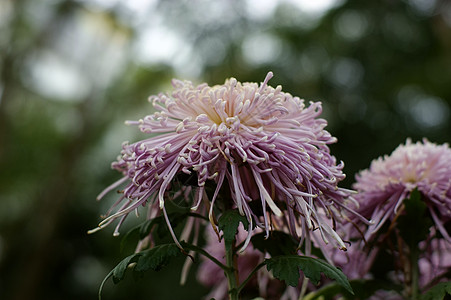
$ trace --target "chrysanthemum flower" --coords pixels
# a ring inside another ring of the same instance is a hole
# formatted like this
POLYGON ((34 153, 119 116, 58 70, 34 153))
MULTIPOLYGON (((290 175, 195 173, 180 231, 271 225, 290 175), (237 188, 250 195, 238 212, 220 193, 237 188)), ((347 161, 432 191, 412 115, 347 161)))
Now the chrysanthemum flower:
POLYGON ((360 204, 359 212, 364 216, 373 220, 374 224, 369 227, 365 237, 368 237, 374 233, 388 220, 394 218, 402 204, 403 200, 410 197, 410 193, 416 188, 421 193, 436 227, 447 241, 451 241, 451 239, 443 224, 451 219, 451 150, 447 144, 439 145, 426 141, 413 143, 408 139, 405 145, 401 145, 389 156, 380 157, 372 162, 370 168, 357 175, 354 187, 359 193, 356 198, 360 204))
MULTIPOLYGON (((356 182, 353 187, 359 192, 355 197, 360 205, 358 212, 365 217, 370 219, 375 223, 368 225, 364 225, 359 222, 348 223, 344 237, 353 244, 346 253, 332 249, 326 251, 330 261, 342 268, 343 272, 351 279, 372 278, 371 271, 380 252, 388 248, 387 239, 382 230, 384 224, 394 221, 397 215, 402 213, 403 200, 409 198, 412 191, 416 189, 420 192, 427 207, 427 212, 434 222, 426 239, 418 244, 420 253, 419 266, 419 281, 421 288, 426 288, 434 281, 449 277, 447 272, 451 269, 450 259, 451 255, 451 240, 446 226, 451 219, 451 150, 447 144, 439 145, 426 141, 414 143, 409 138, 405 144, 395 149, 392 154, 381 157, 373 161, 369 168, 359 173, 356 177, 356 182)), ((405 280, 404 266, 400 265, 402 260, 397 258, 404 249, 395 249, 390 252, 394 258, 391 275, 392 282, 402 284, 405 280)), ((382 291, 380 297, 375 299, 388 298, 382 291)))
POLYGON ((209 86, 205 83, 195 87, 191 82, 174 80, 172 95, 161 94, 150 97, 156 112, 138 121, 130 121, 126 124, 138 125, 142 132, 150 134, 149 138, 132 144, 124 143, 121 158, 111 166, 122 173, 124 177, 99 195, 99 199, 123 183, 127 183, 122 195, 115 205, 117 211, 100 223, 99 229, 120 218, 118 227, 129 213, 144 205, 159 206, 168 221, 165 209, 166 194, 175 178, 181 174, 188 174, 195 179, 195 195, 192 205, 195 211, 207 201, 208 215, 214 227, 214 207, 222 186, 230 190, 230 201, 225 207, 235 208, 249 220, 249 233, 245 246, 249 241, 255 224, 268 234, 271 229, 271 216, 283 216, 292 234, 302 241, 309 238, 309 232, 317 228, 325 242, 333 241, 339 248, 346 249, 342 240, 331 225, 342 221, 344 211, 353 212, 349 205, 352 201, 351 192, 336 185, 346 176, 342 173, 343 163, 336 165, 336 159, 330 154, 328 145, 337 141, 324 129, 327 122, 319 117, 322 111, 321 102, 313 102, 307 107, 302 99, 281 91, 281 86, 274 88, 266 85, 273 75, 270 71, 262 84, 237 82, 234 78, 227 80, 224 85, 209 86), (209 184, 214 187, 214 193, 208 197, 205 188, 209 184), (326 214, 318 214, 319 209, 326 214))

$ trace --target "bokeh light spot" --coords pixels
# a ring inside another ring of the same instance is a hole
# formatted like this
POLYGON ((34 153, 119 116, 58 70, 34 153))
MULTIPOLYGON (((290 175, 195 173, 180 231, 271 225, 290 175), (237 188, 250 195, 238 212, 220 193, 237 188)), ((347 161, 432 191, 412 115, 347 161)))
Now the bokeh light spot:
POLYGON ((281 42, 273 36, 265 33, 260 33, 262 34, 251 35, 243 41, 242 52, 244 57, 246 61, 253 65, 259 65, 263 64, 268 63, 275 60, 279 56, 281 52, 281 42))
POLYGON ((361 64, 357 60, 349 58, 341 58, 331 63, 332 64, 330 72, 329 77, 332 83, 340 87, 349 88, 354 88, 360 83, 362 79, 364 74, 364 70, 361 64))
POLYGON ((364 36, 367 31, 368 27, 368 21, 366 17, 360 13, 354 11, 348 10, 343 13, 335 20, 336 30, 338 34, 344 38, 352 41, 359 39, 364 36))

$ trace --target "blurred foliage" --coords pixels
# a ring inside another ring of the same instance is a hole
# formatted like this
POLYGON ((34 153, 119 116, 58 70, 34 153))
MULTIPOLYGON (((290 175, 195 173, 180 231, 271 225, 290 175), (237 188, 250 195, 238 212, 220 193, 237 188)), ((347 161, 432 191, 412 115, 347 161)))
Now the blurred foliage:
MULTIPOLYGON (((451 66, 451 5, 445 0, 373 1, 337 1, 327 10, 313 12, 296 5, 296 1, 279 1, 272 7, 265 1, 195 1, 0 0, 0 299, 94 299, 102 279, 120 259, 133 251, 133 247, 120 254, 120 238, 112 238, 110 229, 88 236, 85 231, 96 226, 100 214, 106 211, 115 195, 108 197, 99 204, 95 202, 96 195, 119 176, 108 167, 119 153, 122 141, 139 138, 137 130, 123 125, 123 120, 140 118, 153 110, 146 100, 149 95, 168 90, 172 76, 198 83, 220 84, 231 75, 241 81, 262 81, 269 69, 276 73, 270 85, 282 84, 283 90, 311 101, 322 100, 329 130, 340 141, 331 147, 334 155, 345 162, 346 186, 352 185, 355 172, 368 166, 373 158, 390 152, 408 137, 416 140, 425 137, 434 142, 450 142, 451 66)), ((194 271, 185 287, 178 286, 180 268, 175 263, 173 269, 145 275, 138 284, 128 277, 117 286, 104 287, 104 299, 199 299, 206 291, 195 282, 194 271)), ((126 227, 137 223, 129 220, 126 227)))

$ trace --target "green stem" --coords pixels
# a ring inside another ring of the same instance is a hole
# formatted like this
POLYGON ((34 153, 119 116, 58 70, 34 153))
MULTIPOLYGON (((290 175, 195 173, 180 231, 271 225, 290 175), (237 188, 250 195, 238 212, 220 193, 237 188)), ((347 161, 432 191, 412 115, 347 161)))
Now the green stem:
POLYGON ((229 299, 232 300, 239 300, 239 294, 240 290, 236 287, 238 287, 238 281, 236 264, 235 241, 234 240, 228 251, 226 246, 226 264, 227 268, 225 272, 228 282, 229 299))
POLYGON ((240 291, 245 287, 248 282, 253 276, 257 271, 265 265, 265 262, 262 262, 254 268, 247 278, 242 282, 238 288, 238 292, 242 292, 240 291))
POLYGON ((419 299, 419 268, 418 264, 419 256, 419 251, 418 247, 413 246, 410 250, 411 251, 410 255, 411 263, 411 292, 412 300, 416 300, 419 299))

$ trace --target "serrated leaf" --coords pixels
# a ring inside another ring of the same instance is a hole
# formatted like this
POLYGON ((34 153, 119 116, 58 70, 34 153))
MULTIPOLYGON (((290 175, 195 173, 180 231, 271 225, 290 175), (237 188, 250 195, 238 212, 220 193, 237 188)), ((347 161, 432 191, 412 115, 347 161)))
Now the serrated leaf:
POLYGON ((137 261, 141 255, 141 253, 137 253, 127 257, 118 264, 112 271, 113 282, 116 284, 124 278, 125 274, 126 271, 129 265, 137 261))
POLYGON ((169 244, 165 244, 153 247, 153 248, 137 253, 131 255, 122 260, 103 280, 99 289, 99 299, 101 299, 101 292, 106 281, 112 276, 114 284, 116 284, 122 280, 125 276, 127 270, 131 264, 136 263, 132 268, 133 271, 140 272, 148 271, 149 269, 157 271, 169 263, 170 259, 183 254, 176 244, 173 243, 169 244))
POLYGON ((294 286, 298 285, 300 274, 299 270, 302 270, 305 276, 310 279, 313 283, 318 284, 322 273, 329 278, 334 280, 348 291, 353 294, 353 291, 347 278, 341 270, 333 266, 322 260, 310 257, 293 255, 286 255, 271 258, 265 260, 268 271, 272 271, 273 275, 280 280, 284 281, 289 285, 294 286))
MULTIPOLYGON (((251 242, 254 248, 264 253, 269 253, 273 257, 281 255, 285 255, 296 254, 297 250, 303 251, 303 248, 298 249, 299 244, 297 240, 292 237, 291 235, 281 231, 270 231, 270 236, 266 240, 264 232, 256 234, 251 238, 251 242)), ((325 258, 321 250, 313 246, 310 254, 318 258, 325 258)))
POLYGON ((226 251, 229 251, 232 244, 235 239, 240 221, 244 226, 247 230, 248 225, 248 221, 245 216, 240 215, 238 211, 234 210, 229 210, 224 212, 221 216, 218 221, 218 226, 221 231, 222 229, 225 244, 226 248, 226 251))
POLYGON ((136 253, 129 256, 124 259, 111 271, 109 273, 103 280, 99 288, 98 297, 99 300, 101 299, 101 294, 103 287, 107 280, 111 277, 113 277, 113 282, 116 284, 121 280, 124 278, 127 267, 132 263, 136 262, 140 255, 139 253, 136 253))
POLYGON ((297 241, 290 235, 284 232, 278 231, 271 231, 269 238, 265 238, 266 233, 260 233, 256 234, 251 238, 251 242, 254 248, 257 249, 263 253, 269 253, 273 257, 281 255, 295 254, 298 245, 297 241))
POLYGON ((411 192, 410 198, 404 199, 403 203, 405 207, 405 213, 398 218, 398 222, 397 226, 399 229, 402 237, 410 247, 417 247, 418 243, 426 238, 433 223, 430 217, 427 213, 427 207, 425 203, 422 199, 421 193, 416 189, 411 192))
POLYGON ((159 270, 169 263, 170 259, 178 256, 182 254, 181 250, 177 246, 176 244, 163 244, 165 245, 160 245, 145 251, 141 252, 140 251, 141 255, 137 261, 136 265, 133 270, 139 272, 144 272, 150 269, 155 271, 159 270))
POLYGON ((446 294, 447 295, 451 295, 451 282, 441 282, 436 285, 423 294, 420 299, 423 300, 428 300, 445 299, 446 294))
MULTIPOLYGON (((178 204, 173 200, 171 200, 167 199, 165 202, 165 207, 168 213, 168 214, 175 213, 182 214, 186 214, 190 212, 190 207, 184 206, 182 206, 178 204)), ((179 197, 180 199, 184 199, 183 197, 179 197)))
POLYGON ((387 290, 399 292, 402 290, 402 286, 389 282, 378 280, 363 280, 359 279, 350 281, 350 284, 353 290, 355 295, 352 294, 341 286, 338 283, 334 282, 323 287, 306 295, 302 300, 316 300, 335 299, 339 294, 341 299, 345 300, 362 299, 369 299, 376 291, 381 290, 387 290))

